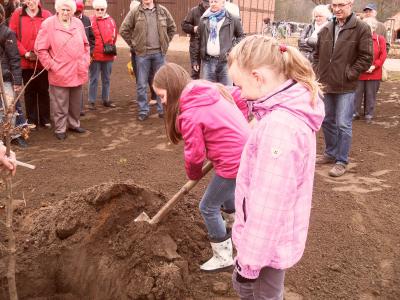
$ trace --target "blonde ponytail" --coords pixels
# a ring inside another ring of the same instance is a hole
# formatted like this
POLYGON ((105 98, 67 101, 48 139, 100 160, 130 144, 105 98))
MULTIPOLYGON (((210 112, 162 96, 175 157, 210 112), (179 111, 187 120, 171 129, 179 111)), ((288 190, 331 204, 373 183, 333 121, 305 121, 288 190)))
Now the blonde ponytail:
POLYGON ((288 78, 294 80, 308 89, 312 95, 312 104, 314 107, 321 92, 320 84, 317 82, 315 74, 309 61, 295 48, 291 46, 281 46, 276 39, 258 35, 254 35, 245 38, 233 48, 228 57, 228 65, 230 66, 235 62, 239 68, 250 71, 258 68, 262 66, 266 66, 274 70, 279 74, 283 74, 288 78))

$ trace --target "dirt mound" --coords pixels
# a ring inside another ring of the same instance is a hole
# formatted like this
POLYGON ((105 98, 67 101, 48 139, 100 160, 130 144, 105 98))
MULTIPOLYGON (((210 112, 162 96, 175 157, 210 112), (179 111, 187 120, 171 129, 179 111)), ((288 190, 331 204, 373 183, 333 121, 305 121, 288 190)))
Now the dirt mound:
MULTIPOLYGON (((23 237, 19 250, 17 261, 17 280, 20 299, 40 299, 45 296, 55 299, 182 299, 190 294, 188 287, 190 283, 189 269, 198 267, 195 261, 207 247, 206 234, 201 223, 194 223, 192 215, 193 206, 181 203, 179 209, 174 210, 171 217, 163 223, 156 227, 144 222, 134 222, 135 218, 144 210, 152 217, 166 200, 163 195, 128 182, 129 183, 105 184, 90 188, 80 193, 74 193, 54 206, 44 207, 17 221, 23 237)), ((0 287, 0 299, 7 298, 7 288, 6 279, 0 277, 2 283, 0 287)), ((0 259, 0 274, 5 274, 6 258, 0 259)))

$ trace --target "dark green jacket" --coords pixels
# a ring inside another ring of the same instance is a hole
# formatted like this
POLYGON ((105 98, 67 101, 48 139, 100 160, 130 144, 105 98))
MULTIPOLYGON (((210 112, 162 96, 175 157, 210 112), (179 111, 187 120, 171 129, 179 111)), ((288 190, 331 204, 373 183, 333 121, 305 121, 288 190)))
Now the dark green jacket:
POLYGON ((163 5, 156 4, 155 7, 158 17, 157 28, 148 28, 145 15, 144 9, 142 5, 139 6, 128 13, 120 27, 120 34, 134 52, 138 56, 146 55, 146 46, 147 30, 158 30, 162 54, 166 54, 169 44, 177 30, 176 25, 169 11, 163 5))

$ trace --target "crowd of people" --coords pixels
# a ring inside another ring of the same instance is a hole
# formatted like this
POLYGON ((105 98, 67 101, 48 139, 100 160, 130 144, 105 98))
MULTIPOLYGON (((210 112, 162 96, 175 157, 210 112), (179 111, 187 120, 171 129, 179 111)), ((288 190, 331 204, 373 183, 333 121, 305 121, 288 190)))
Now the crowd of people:
MULTIPOLYGON (((183 139, 186 174, 192 181, 202 178, 202 166, 207 158, 213 165, 215 172, 199 204, 200 211, 205 223, 213 254, 200 268, 204 271, 219 271, 234 266, 233 286, 242 299, 283 299, 285 272, 300 260, 304 252, 310 217, 315 164, 334 164, 328 174, 336 178, 345 174, 349 160, 353 119, 362 116, 361 105, 365 97, 364 115, 368 123, 372 119, 376 97, 386 53, 386 40, 378 31, 379 24, 375 17, 376 6, 370 3, 365 7, 366 19, 360 20, 352 10, 353 0, 332 0, 329 8, 318 5, 312 12, 313 23, 305 28, 299 41, 299 49, 282 44, 270 37, 256 35, 245 37, 238 10, 224 0, 203 0, 188 13, 181 26, 190 36, 191 75, 178 64, 166 63, 165 56, 177 28, 171 13, 154 0, 134 1, 119 30, 122 37, 130 47, 131 60, 137 83, 138 121, 145 121, 149 116, 148 88, 152 89, 152 99, 156 100, 158 116, 165 119, 167 139, 176 144, 183 139), (322 127, 325 139, 325 151, 323 156, 316 160, 316 132, 322 127), (233 246, 238 254, 233 259, 233 246)), ((83 100, 82 87, 89 80, 89 109, 96 109, 97 89, 100 73, 102 82, 102 104, 106 107, 116 107, 110 99, 110 78, 116 51, 117 28, 115 21, 107 13, 107 0, 93 0, 95 15, 89 19, 83 14, 83 2, 71 0, 55 0, 55 16, 41 7, 39 0, 25 0, 22 6, 14 11, 10 19, 10 29, 5 24, 5 12, 0 5, 0 49, 5 86, 8 90, 19 92, 23 83, 27 86, 25 90, 26 118, 37 126, 54 127, 56 139, 65 140, 67 130, 83 133, 80 121, 83 100)), ((15 171, 14 161, 7 158, 1 145, 0 161, 7 170, 15 171)))

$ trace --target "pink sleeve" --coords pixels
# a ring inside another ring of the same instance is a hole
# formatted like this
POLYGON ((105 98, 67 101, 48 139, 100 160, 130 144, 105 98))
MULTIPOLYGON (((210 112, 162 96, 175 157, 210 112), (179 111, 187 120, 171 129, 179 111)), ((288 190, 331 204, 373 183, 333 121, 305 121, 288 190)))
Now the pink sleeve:
POLYGON ((241 92, 240 88, 239 88, 235 86, 235 87, 230 88, 230 92, 237 106, 240 110, 244 116, 247 121, 249 118, 249 109, 247 103, 247 102, 245 99, 241 98, 241 92))
POLYGON ((382 67, 385 61, 387 56, 386 45, 386 41, 384 37, 380 35, 378 35, 379 43, 379 52, 376 59, 375 60, 374 65, 375 63, 375 67, 382 67))
POLYGON ((201 127, 193 122, 188 118, 179 118, 179 129, 182 135, 184 142, 184 153, 185 167, 187 175, 190 180, 196 180, 201 179, 203 175, 202 171, 202 167, 206 157, 205 145, 203 133, 201 127))
POLYGON ((35 43, 34 49, 42 65, 49 71, 55 62, 53 61, 49 51, 50 49, 50 34, 49 34, 47 26, 43 26, 46 25, 50 25, 46 22, 44 22, 41 26, 38 33, 35 43))
POLYGON ((245 222, 242 230, 240 243, 237 248, 237 257, 238 271, 243 277, 251 279, 258 278, 261 268, 270 264, 274 257, 278 242, 290 237, 283 236, 285 232, 283 224, 287 223, 287 219, 291 217, 291 211, 297 198, 297 186, 300 182, 296 171, 301 169, 304 161, 303 155, 308 149, 303 149, 300 153, 297 149, 302 149, 303 145, 296 138, 293 130, 282 120, 271 120, 267 123, 259 124, 256 142, 256 160, 253 167, 249 171, 251 180, 249 188, 249 193, 244 200, 245 222))

